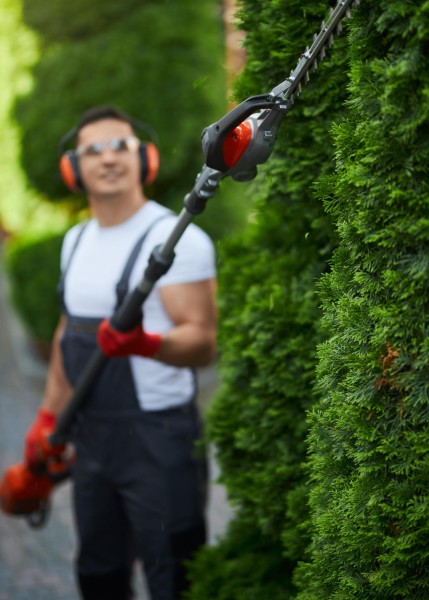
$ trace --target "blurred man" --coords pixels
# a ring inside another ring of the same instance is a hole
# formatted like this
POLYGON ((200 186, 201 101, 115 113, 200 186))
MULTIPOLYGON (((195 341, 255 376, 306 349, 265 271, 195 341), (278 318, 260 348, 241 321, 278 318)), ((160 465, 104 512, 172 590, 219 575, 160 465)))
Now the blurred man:
POLYGON ((76 568, 80 593, 85 600, 124 600, 131 597, 129 587, 130 557, 137 556, 143 563, 152 600, 177 600, 187 585, 182 561, 190 557, 205 541, 206 460, 194 447, 202 432, 195 401, 196 391, 193 368, 211 363, 216 353, 215 254, 210 238, 195 225, 189 225, 176 247, 176 257, 170 270, 159 280, 144 305, 141 325, 124 334, 113 329, 107 321, 127 293, 139 283, 153 247, 165 241, 174 224, 175 216, 156 202, 145 197, 143 185, 158 167, 138 138, 134 120, 113 107, 97 107, 84 114, 73 133, 76 147, 69 155, 71 172, 64 175, 68 185, 85 191, 93 218, 85 224, 73 227, 65 236, 62 251, 62 280, 63 312, 54 337, 45 393, 36 419, 26 437, 26 456, 29 463, 40 461, 40 440, 43 430, 55 428, 56 420, 70 398, 74 386, 98 344, 109 358, 78 418, 73 437, 77 461, 73 472, 74 506, 79 544, 76 568))

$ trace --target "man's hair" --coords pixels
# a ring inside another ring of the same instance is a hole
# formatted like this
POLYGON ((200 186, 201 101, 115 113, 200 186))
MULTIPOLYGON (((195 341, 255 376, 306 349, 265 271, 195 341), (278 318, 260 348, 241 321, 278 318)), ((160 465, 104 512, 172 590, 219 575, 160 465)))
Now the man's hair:
POLYGON ((135 133, 135 129, 133 119, 121 110, 115 106, 106 105, 104 106, 96 106, 86 111, 79 120, 75 129, 77 135, 83 127, 91 123, 106 119, 116 119, 128 123, 132 128, 135 133))

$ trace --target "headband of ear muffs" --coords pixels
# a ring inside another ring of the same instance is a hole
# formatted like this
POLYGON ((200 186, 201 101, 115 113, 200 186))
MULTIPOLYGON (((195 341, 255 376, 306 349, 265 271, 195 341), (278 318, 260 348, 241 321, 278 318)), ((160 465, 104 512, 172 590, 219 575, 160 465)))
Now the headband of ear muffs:
MULTIPOLYGON (((59 152, 60 156, 59 167, 60 174, 63 181, 68 188, 75 193, 85 193, 85 188, 80 174, 79 163, 75 150, 64 150, 68 141, 77 135, 78 129, 75 127, 63 136, 59 144, 59 152)), ((139 147, 141 180, 142 184, 148 185, 154 182, 157 176, 159 169, 159 154, 156 144, 150 141, 150 142, 141 143, 139 147)), ((142 130, 146 133, 153 135, 151 128, 131 117, 127 117, 128 121, 133 128, 142 130)))

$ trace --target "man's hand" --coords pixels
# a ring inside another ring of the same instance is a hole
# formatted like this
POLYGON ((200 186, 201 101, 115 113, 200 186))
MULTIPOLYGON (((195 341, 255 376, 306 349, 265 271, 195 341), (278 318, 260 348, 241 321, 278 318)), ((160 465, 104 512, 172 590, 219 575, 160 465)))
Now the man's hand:
POLYGON ((157 354, 162 344, 162 339, 160 335, 145 332, 140 325, 126 332, 121 332, 113 328, 109 323, 108 319, 104 319, 98 329, 97 339, 100 347, 105 355, 111 357, 121 357, 135 355, 151 358, 157 354))
POLYGON ((30 465, 36 465, 46 459, 46 449, 49 445, 48 442, 48 438, 55 428, 57 420, 57 416, 53 413, 42 408, 38 412, 35 420, 26 434, 25 439, 24 455, 26 464, 30 465))

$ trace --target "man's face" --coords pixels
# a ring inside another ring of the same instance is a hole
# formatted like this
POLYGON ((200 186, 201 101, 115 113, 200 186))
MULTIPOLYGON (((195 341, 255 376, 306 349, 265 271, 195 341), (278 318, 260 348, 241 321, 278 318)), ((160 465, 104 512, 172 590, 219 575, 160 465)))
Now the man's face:
POLYGON ((141 188, 140 175, 140 159, 138 149, 138 144, 130 124, 122 120, 108 118, 85 125, 79 132, 77 143, 77 152, 81 176, 88 195, 94 198, 114 198, 132 193, 141 188))

